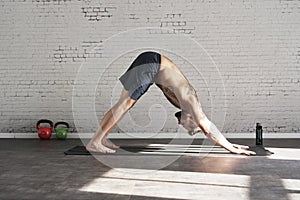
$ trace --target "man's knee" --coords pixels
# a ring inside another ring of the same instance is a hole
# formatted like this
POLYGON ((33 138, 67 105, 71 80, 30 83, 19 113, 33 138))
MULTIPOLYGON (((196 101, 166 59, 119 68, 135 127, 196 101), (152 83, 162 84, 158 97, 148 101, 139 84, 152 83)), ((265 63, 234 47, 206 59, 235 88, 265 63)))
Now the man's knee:
POLYGON ((117 106, 125 110, 130 110, 128 109, 132 108, 136 101, 136 100, 131 98, 128 91, 124 89, 123 90, 120 97, 119 101, 117 102, 117 106))
POLYGON ((136 100, 130 98, 126 98, 124 99, 120 99, 117 104, 118 107, 123 110, 126 111, 132 108, 136 101, 136 100))
POLYGON ((126 109, 128 110, 132 108, 136 101, 136 100, 130 98, 126 100, 126 109))

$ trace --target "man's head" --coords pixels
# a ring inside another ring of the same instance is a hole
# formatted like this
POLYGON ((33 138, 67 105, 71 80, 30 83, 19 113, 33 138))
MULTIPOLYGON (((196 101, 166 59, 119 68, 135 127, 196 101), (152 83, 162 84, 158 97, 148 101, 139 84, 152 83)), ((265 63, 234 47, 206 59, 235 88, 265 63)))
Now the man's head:
POLYGON ((182 125, 188 132, 191 136, 192 135, 194 134, 194 130, 198 127, 197 125, 190 114, 186 112, 182 111, 180 111, 175 113, 175 116, 178 120, 178 124, 182 125))

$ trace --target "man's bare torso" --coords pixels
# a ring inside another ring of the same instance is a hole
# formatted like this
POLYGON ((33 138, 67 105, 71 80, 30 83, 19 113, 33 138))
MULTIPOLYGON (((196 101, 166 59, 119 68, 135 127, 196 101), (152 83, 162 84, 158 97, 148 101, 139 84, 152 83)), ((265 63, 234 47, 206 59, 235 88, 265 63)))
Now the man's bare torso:
POLYGON ((161 64, 159 72, 157 75, 155 82, 157 86, 161 89, 164 94, 171 103, 178 108, 182 109, 181 102, 185 95, 196 95, 194 88, 192 87, 186 78, 177 66, 171 61, 167 58, 163 56, 161 56, 161 64))

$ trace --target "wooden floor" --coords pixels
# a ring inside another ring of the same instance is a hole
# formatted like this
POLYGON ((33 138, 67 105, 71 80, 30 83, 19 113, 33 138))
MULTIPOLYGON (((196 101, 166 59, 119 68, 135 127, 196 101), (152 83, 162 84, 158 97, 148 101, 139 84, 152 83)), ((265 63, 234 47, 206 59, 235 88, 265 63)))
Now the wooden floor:
MULTIPOLYGON (((0 199, 68 199, 135 200, 139 199, 143 200, 154 199, 161 200, 174 199, 249 199, 270 200, 278 199, 289 200, 300 199, 300 139, 265 140, 264 144, 266 148, 276 153, 270 156, 244 156, 231 154, 202 140, 195 141, 190 145, 190 141, 150 140, 114 140, 113 142, 122 146, 143 146, 154 150, 144 154, 132 152, 128 154, 81 156, 65 155, 63 152, 77 145, 82 145, 82 140, 67 140, 63 141, 55 140, 44 141, 32 139, 0 139, 0 170, 0 199)), ((230 141, 242 144, 253 145, 253 140, 238 139, 230 141)))

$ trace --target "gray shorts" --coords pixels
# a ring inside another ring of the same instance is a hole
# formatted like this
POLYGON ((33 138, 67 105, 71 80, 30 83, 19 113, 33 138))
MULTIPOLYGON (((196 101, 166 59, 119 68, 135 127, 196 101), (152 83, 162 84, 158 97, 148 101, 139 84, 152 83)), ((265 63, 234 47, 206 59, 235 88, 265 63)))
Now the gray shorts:
POLYGON ((160 67, 161 60, 161 56, 159 53, 153 52, 145 52, 141 54, 136 58, 128 69, 119 79, 126 90, 128 91, 131 98, 136 100, 140 98, 149 88, 154 82, 155 78, 155 77, 159 71, 160 67))

